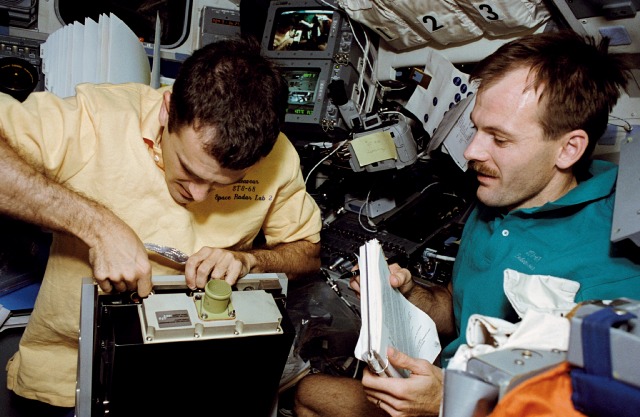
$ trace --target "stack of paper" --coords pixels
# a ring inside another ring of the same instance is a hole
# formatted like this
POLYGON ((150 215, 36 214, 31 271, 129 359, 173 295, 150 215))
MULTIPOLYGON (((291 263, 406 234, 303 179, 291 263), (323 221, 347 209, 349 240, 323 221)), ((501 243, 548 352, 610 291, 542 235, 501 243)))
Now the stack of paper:
POLYGON ((75 94, 75 87, 80 83, 115 83, 136 82, 150 84, 150 64, 144 48, 136 34, 117 16, 102 14, 97 24, 93 19, 86 19, 84 24, 77 22, 65 26, 52 33, 41 46, 42 69, 45 76, 45 89, 61 97, 67 97, 75 94))
POLYGON ((425 359, 432 363, 440 352, 441 348, 435 324, 429 316, 406 299, 398 289, 392 287, 389 281, 390 272, 380 244, 377 240, 373 239, 361 246, 359 259, 361 308, 362 326, 354 354, 359 359, 367 363, 372 371, 378 374, 396 377, 408 377, 408 372, 403 369, 395 369, 388 361, 386 353, 389 346, 415 358, 425 359))
POLYGON ((309 361, 301 358, 292 345, 291 349, 281 376, 279 389, 279 393, 282 393, 293 386, 311 371, 311 365, 309 361))

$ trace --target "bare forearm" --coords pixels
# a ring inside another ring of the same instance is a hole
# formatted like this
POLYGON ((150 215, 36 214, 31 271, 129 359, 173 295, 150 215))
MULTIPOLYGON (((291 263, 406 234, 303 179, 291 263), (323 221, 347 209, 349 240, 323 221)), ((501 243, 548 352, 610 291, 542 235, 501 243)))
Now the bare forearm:
POLYGON ((251 250, 250 252, 255 258, 255 264, 250 271, 252 273, 269 272, 285 272, 290 279, 315 272, 320 268, 320 244, 306 241, 298 241, 296 242, 280 244, 272 248, 251 250))
POLYGON ((412 288, 409 294, 406 295, 408 300, 425 312, 433 319, 436 324, 439 333, 444 336, 452 336, 455 332, 455 323, 453 313, 453 309, 451 287, 444 287, 439 285, 435 285, 427 287, 423 287, 416 284, 412 288))
POLYGON ((25 162, 7 143, 3 136, 0 140, 0 158, 3 162, 0 166, 0 211, 9 216, 50 229, 73 234, 90 243, 93 228, 100 223, 101 217, 100 213, 107 211, 98 204, 49 179, 25 162))
POLYGON ((144 246, 134 231, 106 207, 88 198, 49 179, 25 162, 8 144, 0 131, 0 158, 3 162, 0 166, 0 211, 5 214, 49 229, 74 235, 86 243, 89 248, 89 261, 93 270, 94 277, 104 291, 112 291, 137 290, 140 296, 146 296, 151 290, 151 268, 144 246))

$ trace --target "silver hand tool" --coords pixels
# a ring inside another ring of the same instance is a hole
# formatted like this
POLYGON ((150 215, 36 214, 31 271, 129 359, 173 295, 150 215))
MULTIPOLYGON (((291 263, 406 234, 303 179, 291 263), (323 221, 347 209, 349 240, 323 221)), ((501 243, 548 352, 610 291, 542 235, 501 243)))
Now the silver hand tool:
POLYGON ((189 257, 190 256, 181 251, 175 248, 160 245, 152 243, 145 243, 144 245, 147 250, 154 252, 165 258, 184 265, 189 257))

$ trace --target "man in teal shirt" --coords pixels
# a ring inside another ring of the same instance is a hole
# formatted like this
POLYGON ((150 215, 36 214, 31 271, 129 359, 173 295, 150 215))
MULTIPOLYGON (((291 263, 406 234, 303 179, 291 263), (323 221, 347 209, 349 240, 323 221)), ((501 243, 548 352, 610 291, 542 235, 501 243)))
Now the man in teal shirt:
POLYGON ((594 299, 611 299, 624 296, 640 300, 640 266, 627 258, 611 256, 609 239, 611 232, 612 212, 614 203, 617 166, 608 162, 596 160, 591 163, 590 173, 594 176, 586 180, 557 200, 538 207, 518 209, 505 213, 500 209, 479 204, 466 222, 458 258, 462 261, 454 263, 453 282, 453 306, 457 332, 460 336, 446 346, 443 352, 443 358, 450 358, 460 345, 465 342, 464 329, 471 314, 480 314, 492 317, 500 317, 512 322, 520 321, 507 299, 503 295, 503 281, 496 278, 496 264, 503 270, 509 268, 527 274, 548 275, 570 279, 581 283, 574 301, 579 302, 594 299))
MULTIPOLYGON (((477 131, 464 154, 478 181, 477 204, 465 226, 449 287, 436 286, 427 288, 415 285, 408 270, 392 264, 390 282, 414 304, 429 314, 436 324, 441 337, 453 340, 443 351, 442 358, 447 361, 464 341, 464 329, 471 313, 518 321, 503 291, 503 272, 507 267, 529 275, 550 275, 575 281, 581 284, 575 301, 626 297, 640 299, 640 264, 611 254, 610 237, 617 166, 603 161, 592 161, 591 156, 597 140, 605 131, 609 115, 627 82, 629 73, 621 57, 607 53, 608 38, 597 45, 594 40, 568 31, 529 35, 508 43, 475 66, 470 80, 480 83, 471 117, 477 131)), ((391 365, 411 371, 408 378, 380 378, 365 368, 362 381, 317 374, 306 377, 298 385, 295 410, 298 417, 319 416, 411 416, 438 415, 443 392, 443 371, 427 361, 390 349, 387 353, 391 365)), ((359 291, 359 283, 354 279, 352 286, 359 291)))

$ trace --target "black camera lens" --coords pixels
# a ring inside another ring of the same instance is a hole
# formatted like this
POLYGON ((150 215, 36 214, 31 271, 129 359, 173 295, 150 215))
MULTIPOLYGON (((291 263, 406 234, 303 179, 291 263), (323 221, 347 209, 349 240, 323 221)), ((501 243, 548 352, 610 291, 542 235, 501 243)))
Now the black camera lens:
POLYGON ((22 59, 14 57, 6 57, 0 59, 0 91, 10 95, 20 101, 24 101, 30 93, 34 90, 38 83, 39 79, 37 69, 30 63, 22 59))

